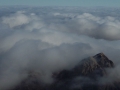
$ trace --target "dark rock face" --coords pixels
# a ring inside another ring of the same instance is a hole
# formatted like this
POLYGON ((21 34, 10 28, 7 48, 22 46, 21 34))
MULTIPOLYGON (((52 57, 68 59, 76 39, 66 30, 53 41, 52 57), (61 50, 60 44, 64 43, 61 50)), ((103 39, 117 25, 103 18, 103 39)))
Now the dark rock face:
POLYGON ((106 57, 103 53, 100 53, 92 57, 95 58, 97 62, 101 67, 105 68, 110 67, 114 67, 114 63, 106 57))
POLYGON ((100 84, 98 80, 98 79, 102 77, 107 76, 107 73, 105 68, 114 68, 114 63, 106 57, 103 53, 100 53, 94 56, 90 57, 89 57, 81 61, 73 69, 69 70, 65 70, 61 71, 53 76, 53 77, 55 80, 55 82, 49 85, 44 84, 44 85, 38 80, 34 77, 30 77, 25 80, 22 82, 17 86, 13 89, 11 90, 120 90, 120 82, 113 82, 109 84, 100 84))

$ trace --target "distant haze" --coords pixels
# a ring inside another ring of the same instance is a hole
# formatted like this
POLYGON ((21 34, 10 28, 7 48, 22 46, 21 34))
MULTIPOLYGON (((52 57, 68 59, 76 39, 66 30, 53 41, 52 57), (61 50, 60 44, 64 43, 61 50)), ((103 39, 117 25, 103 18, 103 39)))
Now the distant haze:
POLYGON ((18 0, 20 1, 16 0, 0 0, 0 6, 4 6, 5 4, 5 6, 10 5, 22 5, 37 6, 81 6, 90 7, 93 6, 91 7, 96 6, 113 7, 120 7, 119 2, 120 4, 120 0, 18 0))

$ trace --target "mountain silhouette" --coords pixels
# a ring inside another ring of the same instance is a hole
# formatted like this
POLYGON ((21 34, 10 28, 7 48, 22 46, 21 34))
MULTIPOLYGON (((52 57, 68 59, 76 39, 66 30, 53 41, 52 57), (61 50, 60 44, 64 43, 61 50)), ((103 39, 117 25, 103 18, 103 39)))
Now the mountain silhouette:
POLYGON ((100 53, 90 57, 84 59, 78 63, 75 67, 70 70, 63 70, 58 72, 54 72, 53 76, 52 77, 55 81, 51 84, 44 84, 38 80, 37 81, 37 76, 39 76, 39 74, 33 74, 33 72, 31 72, 28 78, 24 80, 18 85, 16 86, 12 89, 10 90, 120 90, 120 83, 119 81, 115 81, 110 83, 100 83, 99 79, 103 78, 108 76, 108 74, 106 70, 108 68, 114 68, 115 66, 113 62, 106 57, 103 53, 100 53))

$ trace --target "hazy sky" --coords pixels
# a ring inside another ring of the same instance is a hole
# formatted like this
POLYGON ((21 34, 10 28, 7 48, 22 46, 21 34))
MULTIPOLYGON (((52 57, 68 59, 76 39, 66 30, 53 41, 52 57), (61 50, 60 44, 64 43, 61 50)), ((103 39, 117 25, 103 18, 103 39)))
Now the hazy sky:
POLYGON ((110 6, 115 7, 120 7, 120 0, 0 0, 0 6, 9 5, 26 5, 41 6, 109 6, 112 7, 110 6))

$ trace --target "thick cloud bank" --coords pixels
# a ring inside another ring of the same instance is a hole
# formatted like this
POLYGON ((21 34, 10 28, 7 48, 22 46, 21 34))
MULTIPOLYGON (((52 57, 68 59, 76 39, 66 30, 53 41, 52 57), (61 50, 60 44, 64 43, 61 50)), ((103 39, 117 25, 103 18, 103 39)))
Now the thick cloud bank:
MULTIPOLYGON (((111 73, 116 71, 119 75, 120 73, 118 69, 120 64, 119 56, 120 50, 120 23, 118 9, 105 8, 105 9, 101 8, 97 9, 90 8, 92 9, 76 7, 36 7, 38 8, 32 7, 26 7, 20 8, 12 7, 6 8, 8 7, 1 7, 0 12, 0 89, 4 89, 4 88, 13 86, 18 83, 23 79, 27 77, 29 71, 39 72, 41 77, 39 79, 46 83, 50 83, 54 80, 51 77, 53 72, 59 71, 63 69, 69 69, 73 67, 77 63, 84 58, 94 55, 100 52, 104 52, 117 66, 116 69, 111 71, 111 73), (112 12, 114 9, 114 13, 112 12)), ((113 73, 109 76, 114 78, 113 73)))

